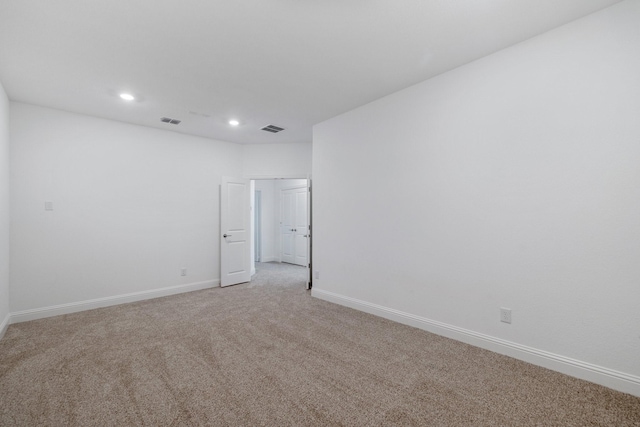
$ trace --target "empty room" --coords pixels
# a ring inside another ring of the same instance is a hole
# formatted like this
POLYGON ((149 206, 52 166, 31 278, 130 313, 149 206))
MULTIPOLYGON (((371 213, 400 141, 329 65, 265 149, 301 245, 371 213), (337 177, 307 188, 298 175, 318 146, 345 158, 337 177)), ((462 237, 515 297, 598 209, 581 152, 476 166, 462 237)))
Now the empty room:
POLYGON ((640 0, 330 1, 265 0, 154 2, 0 0, 0 426, 326 426, 526 426, 640 426, 640 4, 640 0))

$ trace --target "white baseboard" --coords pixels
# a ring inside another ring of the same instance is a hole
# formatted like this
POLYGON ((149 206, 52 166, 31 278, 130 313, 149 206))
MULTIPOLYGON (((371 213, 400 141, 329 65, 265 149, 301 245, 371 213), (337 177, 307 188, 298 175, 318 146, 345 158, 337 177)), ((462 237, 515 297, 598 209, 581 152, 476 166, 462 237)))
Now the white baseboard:
POLYGON ((10 313, 10 323, 16 323, 44 318, 110 306, 167 296, 219 286, 220 281, 219 279, 173 286, 157 289, 107 297, 70 303, 10 313))
POLYGON ((4 336, 6 331, 10 323, 11 318, 11 314, 7 314, 0 325, 0 341, 4 336))
POLYGON ((313 297, 335 303, 405 324, 456 340, 518 359, 568 375, 585 380, 640 397, 640 376, 625 373, 545 351, 508 341, 462 328, 396 310, 313 287, 311 291, 313 297))
POLYGON ((273 262, 277 261, 277 258, 273 256, 269 257, 263 257, 260 262, 264 263, 273 262))

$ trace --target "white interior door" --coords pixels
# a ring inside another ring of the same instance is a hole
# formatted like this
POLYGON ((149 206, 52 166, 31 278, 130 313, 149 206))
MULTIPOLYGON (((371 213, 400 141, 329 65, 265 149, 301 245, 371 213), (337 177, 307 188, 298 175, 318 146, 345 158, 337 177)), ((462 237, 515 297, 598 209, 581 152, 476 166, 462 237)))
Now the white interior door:
POLYGON ((308 231, 307 246, 307 253, 308 257, 307 264, 307 290, 310 290, 312 287, 312 260, 313 258, 312 247, 312 193, 311 179, 309 176, 307 179, 307 227, 308 231))
POLYGON ((281 217, 281 235, 282 261, 307 267, 308 263, 308 235, 309 237, 307 210, 307 200, 308 191, 307 187, 301 187, 292 189, 282 190, 281 195, 282 204, 281 217))
POLYGON ((250 180, 223 177, 221 189, 221 286, 227 286, 250 281, 251 276, 250 245, 250 180))
POLYGON ((309 233, 308 229, 307 202, 308 189, 306 187, 295 191, 294 222, 294 237, 295 253, 294 264, 295 264, 307 267, 308 253, 308 237, 309 233))

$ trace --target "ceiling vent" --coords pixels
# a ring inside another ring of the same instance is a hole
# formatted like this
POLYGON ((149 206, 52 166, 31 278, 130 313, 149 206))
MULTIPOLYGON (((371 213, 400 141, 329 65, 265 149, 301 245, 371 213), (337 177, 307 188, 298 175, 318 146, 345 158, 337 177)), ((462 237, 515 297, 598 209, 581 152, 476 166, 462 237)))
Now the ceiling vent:
POLYGON ((262 130, 273 133, 277 133, 282 131, 285 130, 284 128, 273 125, 268 125, 260 129, 262 130))
POLYGON ((169 118, 167 117, 163 117, 159 120, 161 120, 161 122, 168 123, 176 125, 182 122, 181 121, 181 120, 169 118))

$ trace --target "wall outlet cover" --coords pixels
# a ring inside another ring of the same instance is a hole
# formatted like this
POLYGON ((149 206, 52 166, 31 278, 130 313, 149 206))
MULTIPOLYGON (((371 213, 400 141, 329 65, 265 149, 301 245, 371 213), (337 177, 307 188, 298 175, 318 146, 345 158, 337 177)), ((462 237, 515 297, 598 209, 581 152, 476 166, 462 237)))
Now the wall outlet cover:
POLYGON ((507 308, 500 308, 500 321, 506 323, 510 324, 512 319, 511 314, 511 309, 507 308))

